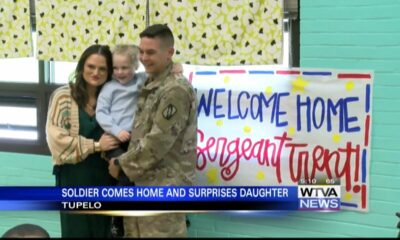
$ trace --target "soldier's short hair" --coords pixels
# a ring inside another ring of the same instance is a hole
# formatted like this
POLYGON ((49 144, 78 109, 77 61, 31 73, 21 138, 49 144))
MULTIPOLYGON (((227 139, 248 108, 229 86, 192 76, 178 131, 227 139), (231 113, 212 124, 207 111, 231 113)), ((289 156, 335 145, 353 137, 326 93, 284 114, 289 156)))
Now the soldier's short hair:
POLYGON ((139 34, 140 38, 146 37, 151 38, 159 38, 164 42, 167 47, 174 47, 174 38, 173 34, 171 30, 167 25, 168 24, 155 24, 148 27, 143 31, 139 34))
POLYGON ((27 238, 31 237, 38 238, 50 238, 49 233, 43 228, 37 225, 33 224, 20 224, 10 229, 3 234, 2 238, 27 238))

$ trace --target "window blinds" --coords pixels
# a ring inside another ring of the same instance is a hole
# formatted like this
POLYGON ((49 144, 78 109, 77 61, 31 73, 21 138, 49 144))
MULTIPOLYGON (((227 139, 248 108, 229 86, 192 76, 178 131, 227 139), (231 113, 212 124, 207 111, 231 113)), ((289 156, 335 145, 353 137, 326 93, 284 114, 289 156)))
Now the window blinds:
POLYGON ((159 23, 167 23, 173 31, 176 40, 175 47, 176 51, 174 60, 182 63, 203 65, 274 64, 282 64, 283 18, 283 0, 210 0, 206 1, 190 0, 161 0, 159 1, 150 1, 150 24, 159 23))
POLYGON ((71 0, 67 1, 61 0, 36 0, 35 10, 36 14, 38 54, 38 59, 43 60, 70 61, 77 61, 84 50, 89 46, 93 44, 106 44, 112 46, 119 44, 138 44, 139 34, 145 27, 146 5, 146 0, 113 1, 99 0, 71 0))
POLYGON ((29 0, 14 0, 16 1, 8 0, 2 0, 0 7, 0 58, 7 58, 28 57, 32 56, 32 43, 31 30, 29 10, 29 0))

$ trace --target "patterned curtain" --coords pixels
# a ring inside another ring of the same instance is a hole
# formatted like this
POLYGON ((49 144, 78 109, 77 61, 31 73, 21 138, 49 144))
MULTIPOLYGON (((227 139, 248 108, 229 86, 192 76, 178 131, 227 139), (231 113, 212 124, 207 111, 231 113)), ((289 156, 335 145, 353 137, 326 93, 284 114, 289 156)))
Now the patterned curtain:
POLYGON ((175 46, 176 52, 174 60, 180 62, 191 64, 210 65, 235 65, 242 64, 246 65, 265 64, 282 64, 283 18, 283 0, 209 0, 205 1, 193 0, 159 0, 150 2, 150 24, 161 23, 168 23, 174 34, 176 41, 175 46))
POLYGON ((77 61, 84 50, 89 46, 93 44, 106 44, 112 46, 119 44, 138 44, 139 38, 139 34, 145 27, 146 5, 146 0, 116 0, 112 1, 102 0, 87 0, 83 1, 79 0, 36 0, 36 15, 37 29, 38 59, 43 60, 68 61, 77 61))
POLYGON ((31 26, 30 21, 29 0, 1 0, 0 7, 0 57, 5 58, 32 57, 32 47, 31 26))

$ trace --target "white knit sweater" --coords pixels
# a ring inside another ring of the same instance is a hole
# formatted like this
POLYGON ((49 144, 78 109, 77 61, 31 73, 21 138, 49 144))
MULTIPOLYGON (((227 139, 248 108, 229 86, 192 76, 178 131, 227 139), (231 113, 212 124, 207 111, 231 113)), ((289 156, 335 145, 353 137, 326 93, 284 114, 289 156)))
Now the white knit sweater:
POLYGON ((55 90, 51 96, 48 110, 46 128, 46 138, 53 160, 53 164, 58 165, 69 163, 74 164, 79 162, 86 158, 87 156, 95 151, 93 139, 88 139, 79 135, 79 112, 77 103, 74 100, 71 95, 71 91, 68 85, 66 85, 55 90))

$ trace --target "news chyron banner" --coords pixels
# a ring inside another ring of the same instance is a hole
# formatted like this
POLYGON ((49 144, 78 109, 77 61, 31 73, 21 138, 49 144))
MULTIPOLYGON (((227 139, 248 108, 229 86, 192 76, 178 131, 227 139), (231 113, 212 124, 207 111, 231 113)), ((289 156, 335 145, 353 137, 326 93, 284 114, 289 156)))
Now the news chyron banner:
POLYGON ((221 186, 141 187, 61 187, 0 187, 0 210, 47 210, 84 212, 89 211, 125 211, 175 212, 246 211, 286 211, 295 210, 318 211, 340 211, 340 201, 341 191, 339 182, 308 182, 304 179, 304 184, 297 186, 221 186))
POLYGON ((341 183, 341 209, 368 211, 370 151, 371 137, 373 71, 329 69, 273 69, 266 66, 222 66, 214 67, 202 66, 193 70, 188 76, 197 93, 198 101, 198 134, 197 185, 214 185, 233 186, 238 185, 261 186, 297 186, 301 179, 311 183, 321 176, 327 179, 339 179, 341 183))

